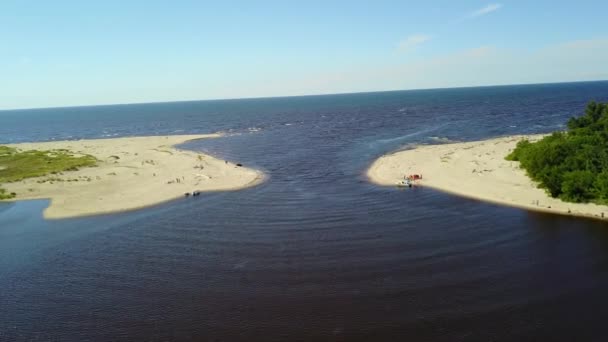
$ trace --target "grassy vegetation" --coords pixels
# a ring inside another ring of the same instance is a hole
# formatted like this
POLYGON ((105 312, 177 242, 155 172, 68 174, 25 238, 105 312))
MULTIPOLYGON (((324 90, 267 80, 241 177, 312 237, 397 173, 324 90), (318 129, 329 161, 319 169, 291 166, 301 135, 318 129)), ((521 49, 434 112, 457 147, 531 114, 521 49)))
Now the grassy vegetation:
POLYGON ((10 199, 15 197, 17 195, 14 193, 9 193, 4 189, 0 188, 0 200, 3 199, 10 199))
MULTIPOLYGON (((22 151, 6 146, 0 146, 0 184, 19 181, 28 178, 44 176, 50 174, 56 174, 65 171, 75 171, 82 167, 96 166, 97 159, 89 155, 76 155, 67 150, 60 150, 40 151, 34 150, 22 151)), ((9 193, 4 189, 0 188, 0 199, 8 199, 16 197, 16 193, 9 193)))
POLYGON ((583 117, 569 119, 567 132, 557 132, 534 143, 524 140, 518 143, 515 149, 506 159, 520 162, 521 167, 526 170, 529 176, 539 183, 539 187, 546 189, 550 195, 571 202, 592 202, 602 204, 608 204, 608 103, 599 103, 591 102, 587 107, 583 117))

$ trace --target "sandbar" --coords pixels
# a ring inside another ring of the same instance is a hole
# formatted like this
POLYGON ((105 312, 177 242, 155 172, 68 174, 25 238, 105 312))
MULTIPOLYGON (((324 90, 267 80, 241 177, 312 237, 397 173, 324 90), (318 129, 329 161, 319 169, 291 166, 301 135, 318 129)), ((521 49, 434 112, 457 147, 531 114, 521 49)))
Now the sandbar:
POLYGON ((457 195, 498 204, 551 213, 599 218, 608 218, 608 206, 598 205, 590 203, 570 203, 551 197, 526 175, 526 171, 519 167, 519 162, 505 160, 506 156, 514 149, 518 141, 525 139, 535 142, 545 135, 518 135, 497 138, 488 140, 434 145, 421 145, 409 150, 400 151, 380 157, 367 169, 367 176, 374 183, 387 186, 394 186, 408 174, 422 174, 422 179, 416 183, 421 186, 425 186, 457 195))
POLYGON ((44 218, 55 219, 103 214, 143 208, 185 196, 187 192, 200 191, 204 197, 204 192, 236 190, 256 185, 264 180, 264 174, 260 171, 245 167, 201 153, 179 149, 174 146, 191 140, 217 138, 219 134, 187 135, 131 137, 104 139, 11 144, 6 146, 14 147, 21 150, 39 150, 66 149, 75 153, 90 154, 99 160, 97 167, 88 167, 75 171, 68 171, 58 174, 26 179, 18 182, 1 184, 7 191, 17 193, 15 200, 50 199, 50 205, 43 212, 44 218))

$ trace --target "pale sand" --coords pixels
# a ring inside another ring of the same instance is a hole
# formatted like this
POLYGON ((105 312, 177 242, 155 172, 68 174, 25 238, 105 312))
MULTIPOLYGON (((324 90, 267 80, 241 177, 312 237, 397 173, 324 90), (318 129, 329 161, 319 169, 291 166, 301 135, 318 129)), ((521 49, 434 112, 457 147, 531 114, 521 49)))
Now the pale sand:
POLYGON ((99 165, 61 174, 27 179, 21 182, 1 184, 9 192, 17 192, 16 200, 51 198, 50 206, 44 211, 44 217, 55 219, 99 214, 138 209, 181 197, 187 192, 198 191, 216 191, 235 190, 254 185, 265 179, 262 172, 243 167, 200 153, 176 149, 174 145, 195 139, 220 137, 216 134, 198 135, 135 137, 109 139, 28 143, 6 145, 23 150, 32 150, 67 149, 74 152, 90 154, 100 160, 99 165), (64 180, 41 183, 37 182, 51 178, 60 178, 64 180))
POLYGON ((423 178, 418 184, 470 198, 533 210, 570 215, 600 218, 603 212, 608 220, 608 206, 568 203, 551 197, 534 183, 519 166, 518 162, 508 161, 504 159, 515 147, 517 142, 525 138, 534 141, 540 139, 544 135, 531 135, 527 136, 512 136, 482 141, 434 145, 423 145, 411 150, 402 151, 381 157, 372 164, 366 173, 373 183, 384 185, 394 185, 403 178, 405 174, 422 174, 423 178))

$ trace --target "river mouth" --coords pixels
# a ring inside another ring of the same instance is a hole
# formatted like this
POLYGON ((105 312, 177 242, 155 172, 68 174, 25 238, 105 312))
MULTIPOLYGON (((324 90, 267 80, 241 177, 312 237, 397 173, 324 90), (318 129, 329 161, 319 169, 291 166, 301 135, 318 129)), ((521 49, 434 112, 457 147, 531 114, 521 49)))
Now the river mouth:
POLYGON ((457 340, 468 335, 472 340, 567 339, 583 335, 592 339, 603 335, 606 310, 594 304, 607 299, 608 230, 603 222, 541 214, 460 198, 426 188, 404 189, 374 186, 365 178, 364 171, 378 156, 413 144, 482 139, 494 136, 552 131, 584 105, 584 97, 608 95, 608 82, 594 85, 529 87, 379 93, 323 97, 145 105, 27 113, 0 126, 0 137, 14 140, 61 140, 62 134, 93 139, 101 134, 138 135, 185 134, 225 131, 224 138, 195 141, 179 146, 262 170, 268 175, 264 183, 241 191, 207 194, 128 213, 54 221, 43 220, 44 201, 29 201, 0 206, 0 285, 1 289, 0 336, 9 340, 27 339, 106 340, 124 339, 309 340, 457 340), (92 116, 103 117, 105 134, 99 126, 92 116))

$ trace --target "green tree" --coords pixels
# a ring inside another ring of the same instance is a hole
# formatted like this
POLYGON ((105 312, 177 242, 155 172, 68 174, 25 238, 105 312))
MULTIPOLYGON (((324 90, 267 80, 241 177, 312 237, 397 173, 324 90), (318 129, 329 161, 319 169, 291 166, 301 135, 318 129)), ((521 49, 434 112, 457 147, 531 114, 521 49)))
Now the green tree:
POLYGON ((562 197, 561 198, 567 201, 576 202, 586 202, 594 198, 594 190, 593 186, 595 181, 596 176, 591 171, 581 170, 571 171, 564 174, 561 186, 562 197))
POLYGON ((602 203, 608 203, 608 104, 591 102, 586 107, 584 115, 568 120, 568 132, 556 132, 534 143, 524 140, 519 142, 516 147, 505 159, 519 161, 521 166, 531 178, 539 183, 539 187, 544 188, 551 196, 560 198, 566 201, 579 202, 592 201, 602 203))

